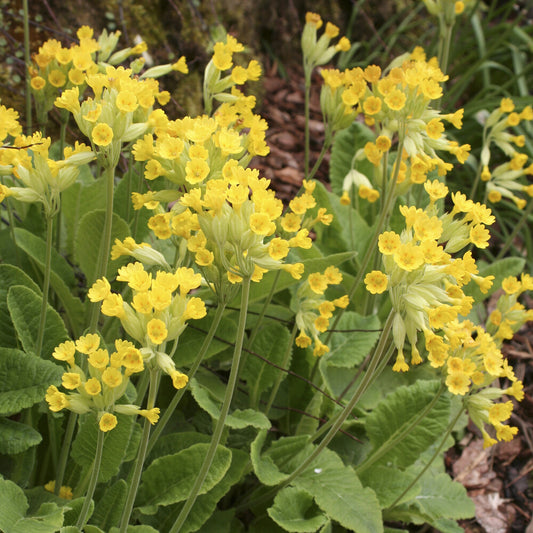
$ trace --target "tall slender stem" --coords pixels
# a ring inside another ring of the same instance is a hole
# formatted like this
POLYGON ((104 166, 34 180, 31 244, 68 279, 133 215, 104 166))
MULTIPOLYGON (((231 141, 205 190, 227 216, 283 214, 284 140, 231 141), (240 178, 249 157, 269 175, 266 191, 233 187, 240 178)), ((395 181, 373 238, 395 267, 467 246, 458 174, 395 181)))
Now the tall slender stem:
MULTIPOLYGON (((120 529, 120 533, 126 532, 137 493, 144 464, 147 453, 151 424, 149 420, 145 418, 143 430, 134 469, 121 519, 120 529)), ((157 394, 160 368, 154 368, 150 370, 150 386, 146 408, 151 409, 154 407, 157 394)))
POLYGON ((236 385, 239 370, 239 366, 243 345, 249 296, 249 295, 250 277, 243 278, 239 320, 232 363, 231 370, 219 418, 215 427, 209 448, 190 494, 175 522, 168 533, 178 533, 185 522, 195 502, 209 470, 213 460, 224 429, 226 418, 228 414, 231 402, 236 385))
POLYGON ((76 425, 78 415, 74 412, 70 412, 69 415, 66 429, 64 435, 58 462, 55 484, 55 494, 58 495, 63 481, 69 454, 69 451, 76 425))
POLYGON ((310 142, 309 124, 310 116, 310 97, 311 77, 311 73, 306 67, 304 75, 305 79, 304 102, 304 117, 305 121, 304 140, 304 173, 305 179, 309 179, 309 164, 310 142))
POLYGON ((530 201, 526 209, 523 213, 521 218, 517 224, 515 225, 511 234, 505 241, 496 258, 497 260, 502 258, 512 245, 515 238, 526 222, 529 216, 533 210, 533 200, 530 201))
MULTIPOLYGON (((402 125, 399 135, 398 149, 389 191, 383 205, 378 221, 371 239, 368 245, 358 273, 351 287, 347 292, 351 301, 364 276, 377 247, 378 238, 382 231, 396 197, 395 190, 400 167, 404 141, 405 125, 402 125)), ((341 308, 338 313, 331 327, 325 342, 328 343, 331 337, 332 333, 336 328, 345 310, 341 308)))
MULTIPOLYGON (((223 315, 225 308, 225 302, 219 302, 212 322, 209 330, 205 337, 201 347, 193 364, 188 371, 189 382, 193 378, 203 359, 217 330, 223 315)), ((149 441, 147 453, 150 453, 153 447, 172 416, 188 387, 186 386, 176 392, 156 427, 149 441)))
POLYGON ((32 114, 31 91, 31 78, 29 73, 30 59, 30 43, 29 20, 29 13, 28 0, 23 0, 23 16, 24 38, 24 50, 25 72, 25 91, 26 131, 27 135, 31 135, 32 131, 32 114))
POLYGON ((40 356, 43 344, 46 319, 46 314, 48 303, 48 296, 50 283, 51 267, 52 242, 53 232, 53 217, 49 215, 46 215, 46 244, 43 280, 42 299, 39 326, 36 344, 36 354, 40 356))
POLYGON ((87 516, 97 483, 99 475, 101 462, 102 458, 105 433, 99 430, 97 439, 95 457, 93 463, 91 476, 83 505, 77 523, 77 527, 81 530, 84 526, 87 519, 87 516))
MULTIPOLYGON (((268 501, 276 492, 291 482, 309 467, 313 462, 327 446, 338 432, 342 425, 350 414, 362 395, 377 376, 375 370, 378 367, 383 355, 386 353, 386 349, 389 342, 389 336, 392 326, 395 311, 391 311, 384 327, 382 335, 369 363, 369 367, 363 379, 357 388, 352 397, 341 412, 310 438, 310 442, 316 440, 324 431, 324 427, 330 428, 328 433, 307 458, 281 483, 262 496, 252 502, 246 502, 246 508, 252 503, 255 505, 268 501)), ((244 508, 245 504, 243 504, 238 508, 244 508)))
MULTIPOLYGON (((99 279, 106 275, 111 245, 113 211, 114 189, 114 175, 115 167, 110 167, 105 169, 104 176, 106 188, 106 207, 104 224, 104 228, 100 245, 98 261, 98 266, 95 279, 99 279)), ((100 309, 100 304, 94 303, 92 308, 89 326, 89 332, 95 332, 96 330, 100 309)))

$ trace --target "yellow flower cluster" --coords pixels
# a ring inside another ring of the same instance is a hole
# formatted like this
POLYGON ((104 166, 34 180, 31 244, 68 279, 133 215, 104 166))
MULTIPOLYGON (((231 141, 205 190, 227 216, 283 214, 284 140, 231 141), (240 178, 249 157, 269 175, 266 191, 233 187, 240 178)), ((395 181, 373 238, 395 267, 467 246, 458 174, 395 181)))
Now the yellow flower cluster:
MULTIPOLYGON (((83 144, 76 142, 74 148, 66 147, 64 151, 64 159, 57 161, 48 157, 51 139, 43 136, 39 131, 30 136, 26 136, 20 133, 16 135, 12 146, 0 148, 0 175, 12 175, 17 179, 11 187, 0 185, 0 202, 8 195, 23 202, 39 202, 43 204, 47 216, 52 216, 59 210, 60 198, 60 193, 72 185, 75 181, 79 173, 79 167, 93 160, 95 156, 91 149, 83 144), (25 186, 15 186, 19 184, 25 186)), ((12 132, 20 131, 8 122, 7 127, 12 132)), ((3 112, 0 108, 0 120, 3 112)), ((14 116, 8 114, 8 118, 14 116)))
POLYGON ((515 109, 514 102, 509 98, 502 98, 500 106, 489 115, 485 124, 484 144, 482 149, 480 161, 482 168, 480 177, 487 185, 487 197, 490 202, 496 203, 506 198, 514 202, 519 209, 523 209, 528 201, 516 194, 522 192, 533 198, 533 184, 524 184, 519 180, 524 176, 533 176, 533 162, 527 166, 528 160, 527 154, 517 151, 515 147, 524 147, 526 138, 522 135, 513 135, 506 130, 510 127, 515 127, 522 121, 533 121, 533 110, 531 106, 526 106, 519 114, 515 109), (489 168, 491 154, 490 147, 492 142, 509 157, 509 161, 499 165, 490 172, 489 168))
POLYGON ((186 267, 179 268, 174 272, 157 271, 155 276, 146 271, 142 263, 134 262, 120 268, 116 280, 127 283, 133 294, 131 304, 124 301, 120 293, 112 292, 109 282, 105 277, 96 281, 88 292, 89 299, 93 302, 101 302, 101 311, 104 315, 117 317, 128 334, 142 345, 143 358, 148 361, 153 360, 157 366, 170 375, 176 384, 181 381, 181 374, 175 370, 173 362, 164 352, 164 343, 178 338, 186 327, 186 322, 191 319, 202 319, 206 314, 205 303, 199 297, 192 297, 188 294, 201 285, 201 275, 186 267))
POLYGON ((123 340, 115 340, 115 351, 110 354, 107 349, 100 347, 100 336, 96 334, 87 334, 74 341, 66 341, 56 347, 52 355, 55 359, 68 363, 68 370, 62 375, 62 387, 70 392, 61 392, 52 384, 47 390, 45 398, 51 411, 58 412, 65 409, 81 414, 93 411, 98 415, 100 430, 104 432, 112 430, 117 424, 115 413, 137 414, 146 417, 152 424, 158 421, 159 408, 144 410, 136 406, 123 406, 114 404, 124 395, 130 375, 144 371, 144 361, 141 352, 131 342, 123 340), (76 352, 85 356, 88 364, 88 374, 76 363, 76 352))
POLYGON ((336 267, 330 265, 323 273, 317 272, 311 273, 303 284, 298 289, 291 305, 296 314, 295 321, 300 333, 296 339, 296 345, 301 348, 306 348, 314 342, 313 356, 323 356, 330 348, 319 339, 319 334, 327 331, 330 319, 333 315, 335 308, 346 308, 350 302, 347 295, 330 301, 325 298, 325 292, 329 285, 339 285, 342 281, 342 275, 336 267))
POLYGON ((467 316, 474 300, 464 294, 462 287, 474 280, 484 293, 491 287, 493 276, 485 277, 478 276, 478 269, 470 251, 457 258, 451 256, 470 244, 483 248, 488 245, 489 233, 485 226, 494 223, 494 218, 484 205, 474 203, 459 193, 452 194, 454 209, 438 217, 435 204, 436 200, 447 197, 448 189, 444 184, 437 180, 423 184, 431 200, 426 209, 402 206, 400 210, 405 219, 406 229, 400 234, 388 230, 379 236, 378 246, 383 258, 385 272, 374 271, 366 275, 365 282, 368 291, 377 295, 388 289, 395 314, 393 329, 394 342, 399 352, 393 370, 405 372, 408 368, 403 351, 406 336, 412 347, 411 363, 416 365, 422 361, 416 345, 418 331, 423 331, 427 338, 433 330, 441 329, 457 320, 459 315, 467 316))
POLYGON ((308 12, 306 15, 306 22, 302 34, 301 41, 304 63, 304 67, 307 75, 316 67, 328 63, 336 53, 341 51, 345 52, 349 50, 351 46, 349 40, 345 37, 341 37, 338 41, 336 45, 330 45, 332 39, 338 38, 340 28, 327 21, 324 33, 317 39, 317 31, 323 26, 323 22, 320 16, 316 13, 308 12))

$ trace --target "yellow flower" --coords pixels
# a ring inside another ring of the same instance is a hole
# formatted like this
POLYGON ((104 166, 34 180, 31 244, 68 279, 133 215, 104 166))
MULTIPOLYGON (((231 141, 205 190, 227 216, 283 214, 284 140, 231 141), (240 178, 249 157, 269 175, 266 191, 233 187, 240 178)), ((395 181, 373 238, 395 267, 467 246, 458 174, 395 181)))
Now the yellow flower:
POLYGON ((46 80, 39 76, 36 76, 31 78, 31 86, 33 90, 38 91, 42 90, 45 86, 46 84, 46 80))
POLYGON ((388 284, 388 279, 386 275, 380 271, 374 270, 366 275, 364 281, 368 291, 373 294, 380 294, 384 292, 387 288, 388 284))
POLYGON ((115 102, 117 107, 121 112, 126 113, 135 111, 138 106, 137 98, 133 92, 129 90, 123 90, 118 93, 115 102))
POLYGON ((147 332, 148 336, 153 343, 157 345, 161 344, 167 338, 168 332, 165 324, 162 320, 153 318, 148 322, 147 327, 147 332))
POLYGON ((56 347, 52 355, 55 359, 68 362, 72 366, 74 363, 74 357, 76 348, 74 342, 69 340, 62 343, 56 347))
POLYGON ((116 416, 110 413, 104 413, 101 417, 99 423, 99 428, 102 432, 106 432, 110 431, 115 428, 117 424, 117 420, 116 416))
POLYGON ((62 386, 69 390, 73 390, 78 388, 81 384, 81 377, 79 373, 75 372, 65 372, 62 377, 62 386))
POLYGON ((160 409, 158 408, 153 408, 148 410, 144 409, 143 409, 139 411, 139 415, 143 416, 144 417, 149 421, 151 425, 154 425, 159 419, 160 409))
POLYGON ((109 362, 109 355, 107 349, 98 349, 90 354, 88 359, 88 363, 94 368, 101 370, 105 369, 109 362))
POLYGON ((309 285, 312 291, 318 294, 323 294, 327 288, 328 285, 326 276, 318 272, 309 275, 308 280, 309 285))
POLYGON ((101 391, 101 385, 98 379, 96 378, 90 378, 84 385, 85 391, 91 396, 97 396, 101 391))
POLYGON ((104 277, 96 281, 88 292, 88 296, 91 302, 96 302, 101 301, 108 297, 111 293, 110 285, 108 280, 104 277))
POLYGON ((175 370, 171 373, 171 377, 173 384, 174 388, 179 389, 177 390, 182 389, 187 385, 188 381, 188 377, 184 374, 176 370, 175 370))
POLYGON ((95 126, 92 132, 91 137, 94 143, 99 146, 108 146, 112 142, 113 138, 113 132, 112 128, 108 125, 104 123, 100 123, 95 126))
POLYGON ((382 103, 381 99, 377 97, 373 96, 369 96, 363 103, 363 109, 366 115, 375 115, 381 111, 382 103))
POLYGON ((95 334, 88 334, 81 337, 77 340, 75 344, 77 350, 81 353, 89 355, 98 349, 100 343, 100 339, 99 335, 95 334))
POLYGON ((405 105, 406 100, 406 96, 403 91, 396 89, 389 92, 385 97, 385 102, 389 108, 396 111, 402 110, 405 105))
POLYGON ((470 377, 465 373, 461 371, 449 373, 446 380, 446 384, 449 390, 453 394, 460 395, 464 395, 468 392, 470 383, 470 377))
POLYGON ((64 86, 66 82, 66 77, 65 75, 62 71, 55 69, 49 73, 48 78, 49 83, 53 86, 57 88, 64 86))
POLYGON ((411 243, 403 243, 405 244, 400 244, 394 253, 394 260, 399 267, 407 271, 412 271, 420 267, 424 262, 424 256, 420 248, 411 243))

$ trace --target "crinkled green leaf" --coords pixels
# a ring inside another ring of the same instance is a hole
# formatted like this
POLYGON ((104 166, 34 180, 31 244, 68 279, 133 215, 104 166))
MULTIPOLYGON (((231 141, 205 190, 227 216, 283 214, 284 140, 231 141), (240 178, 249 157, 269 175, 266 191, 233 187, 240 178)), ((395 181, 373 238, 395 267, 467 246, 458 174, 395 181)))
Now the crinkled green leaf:
POLYGON ((42 349, 41 353, 37 354, 37 339, 39 327, 42 298, 29 288, 24 286, 13 286, 9 289, 7 300, 10 315, 24 350, 28 353, 33 353, 45 359, 52 360, 52 353, 55 347, 69 338, 63 321, 59 314, 48 304, 47 308, 42 349))
MULTIPOLYGON (((53 290, 58 297, 65 311, 65 316, 73 331, 77 334, 84 319, 84 308, 80 299, 73 296, 71 289, 75 286, 76 282, 71 268, 63 257, 54 252, 52 256, 52 269, 50 275, 50 283, 53 290)), ((20 228, 16 228, 15 232, 17 240, 17 245, 26 252, 42 271, 44 271, 45 255, 45 249, 46 245, 43 240, 20 228)))
MULTIPOLYGON (((81 218, 75 240, 75 258, 86 277, 87 281, 87 286, 91 286, 96 279, 100 249, 100 245, 103 238, 106 212, 102 209, 97 209, 87 213, 81 218)), ((122 240, 130 235, 130 231, 128 225, 122 218, 113 213, 111 239, 112 244, 116 238, 122 240)), ((116 266, 113 261, 109 261, 106 277, 111 278, 115 275, 116 266)))
MULTIPOLYGON (((289 474, 280 471, 272 458, 262 455, 261 452, 268 433, 265 429, 258 432, 257 436, 251 445, 250 456, 255 475, 263 485, 274 486, 288 478, 289 474)), ((300 438, 302 443, 304 441, 300 438)))
POLYGON ((94 512, 91 521, 100 527, 106 532, 112 527, 119 524, 126 499, 128 486, 125 480, 119 479, 105 491, 99 501, 96 503, 94 512))
POLYGON ((391 449, 384 455, 379 458, 378 463, 383 464, 394 464, 400 467, 406 467, 415 462, 424 451, 436 441, 445 431, 449 420, 450 400, 446 394, 442 394, 426 417, 413 428, 408 428, 434 398, 440 387, 440 381, 418 381, 412 385, 398 388, 379 403, 375 410, 366 417, 366 430, 373 447, 370 457, 382 447, 393 443, 391 449), (399 442, 395 442, 399 435, 408 431, 399 442))
POLYGON ((0 329, 0 346, 17 348, 17 336, 12 322, 7 303, 7 295, 10 287, 16 285, 28 287, 38 295, 41 295, 41 291, 37 284, 23 271, 14 265, 6 264, 0 264, 0 322, 2 326, 0 329))
POLYGON ((8 419, 0 418, 0 454, 11 455, 22 453, 31 447, 38 445, 42 440, 40 433, 30 426, 25 424, 8 419))
POLYGON ((327 517, 317 508, 311 495, 305 491, 295 487, 287 487, 278 492, 275 498, 273 506, 269 508, 267 512, 272 519, 286 531, 298 533, 308 533, 315 532, 326 523, 327 517))
MULTIPOLYGON (((236 409, 226 417, 225 425, 235 429, 241 429, 250 426, 260 429, 268 429, 271 425, 269 420, 264 413, 251 409, 240 410, 236 409)), ((207 412, 217 421, 220 415, 221 403, 211 395, 209 389, 202 386, 197 379, 192 379, 190 385, 190 389, 192 394, 199 406, 207 412)))
POLYGON ((63 370, 60 366, 48 361, 43 360, 31 354, 27 354, 19 350, 7 348, 0 348, 0 415, 10 415, 18 412, 43 400, 47 389, 52 384, 56 385, 60 383, 63 370))
MULTIPOLYGON (((137 499, 138 504, 143 507, 153 505, 168 505, 186 500, 195 481, 208 449, 210 445, 200 443, 173 455, 161 457, 153 461, 149 467, 144 471, 137 499)), ((231 451, 223 446, 218 446, 210 468, 199 494, 204 494, 213 488, 225 475, 231 465, 231 451)))
POLYGON ((64 510, 53 503, 43 503, 38 510, 33 516, 27 517, 26 515, 29 505, 27 500, 21 488, 11 481, 0 479, 0 530, 9 533, 56 533, 63 524, 63 516, 64 510))
MULTIPOLYGON (((105 436, 104 447, 100 469, 99 482, 105 482, 110 480, 113 476, 117 474, 124 459, 124 453, 127 448, 129 439, 131 438, 135 422, 132 416, 116 414, 118 422, 116 427, 105 436)), ((83 416, 80 429, 73 443, 72 450, 72 457, 78 465, 82 467, 86 470, 91 468, 96 450, 96 445, 98 430, 98 423, 95 415, 91 413, 83 416)))
MULTIPOLYGON (((265 321, 262 327, 256 337, 250 349, 275 364, 281 365, 288 350, 292 351, 292 347, 289 346, 290 338, 290 334, 287 328, 276 322, 272 321, 265 321)), ((245 366, 242 370, 242 378, 247 381, 250 394, 260 397, 260 393, 271 388, 275 382, 277 377, 281 371, 263 360, 248 353, 245 366)), ((287 364, 290 367, 290 357, 287 364)), ((283 373, 284 378, 287 373, 283 373)))
MULTIPOLYGON (((374 465, 372 468, 365 471, 359 475, 360 480, 364 486, 372 489, 376 494, 380 502, 381 508, 387 508, 392 505, 401 494, 407 489, 414 479, 416 474, 409 470, 404 471, 390 466, 380 465, 374 465)), ((404 501, 415 498, 420 492, 420 484, 416 483, 398 503, 399 505, 404 501)))
POLYGON ((292 482, 293 485, 307 492, 313 496, 318 506, 331 518, 350 530, 360 533, 382 533, 383 529, 381 511, 378 500, 374 492, 368 488, 364 488, 352 468, 344 465, 339 456, 326 448, 317 458, 310 467, 292 482))

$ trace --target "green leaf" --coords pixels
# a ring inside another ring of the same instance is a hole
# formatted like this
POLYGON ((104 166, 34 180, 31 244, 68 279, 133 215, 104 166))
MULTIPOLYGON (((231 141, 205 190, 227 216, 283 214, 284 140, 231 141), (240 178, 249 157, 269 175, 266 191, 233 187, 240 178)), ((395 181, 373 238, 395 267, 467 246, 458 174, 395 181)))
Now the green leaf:
MULTIPOLYGON (((76 285, 72 270, 65 260, 56 252, 52 254, 52 268, 50 276, 50 282, 51 286, 61 302, 65 310, 66 319, 69 323, 73 332, 77 336, 80 327, 84 320, 84 311, 83 305, 80 299, 73 296, 67 282, 72 282, 72 288, 76 285)), ((23 249, 39 267, 44 272, 44 266, 45 250, 46 244, 39 238, 20 228, 16 228, 15 232, 17 240, 17 245, 23 249)))
MULTIPOLYGON (((99 482, 104 482, 109 481, 112 477, 118 473, 124 458, 124 453, 127 448, 130 439, 132 435, 135 422, 132 416, 117 414, 118 425, 105 436, 104 447, 100 469, 99 482)), ((81 421, 80 429, 73 443, 72 450, 72 457, 76 462, 80 466, 87 470, 91 468, 96 450, 97 434, 99 430, 96 415, 91 413, 84 416, 81 421)))
POLYGON ((101 179, 95 180, 91 179, 87 185, 78 182, 74 184, 62 193, 61 208, 63 226, 66 231, 66 250, 70 255, 74 255, 74 244, 81 218, 87 213, 100 208, 105 205, 106 199, 105 180, 101 179))
MULTIPOLYGON (((193 446, 176 454, 159 458, 153 461, 143 474, 142 480, 137 499, 141 506, 158 505, 168 505, 186 500, 195 481, 208 449, 210 445, 200 443, 193 446)), ((230 467, 232 454, 230 450, 222 446, 218 446, 210 468, 199 494, 204 494, 211 490, 224 476, 230 467)))
MULTIPOLYGON (((250 456, 255 475, 263 485, 270 486, 274 486, 282 482, 288 478, 289 474, 281 472, 271 457, 262 456, 261 452, 268 433, 265 429, 258 432, 257 436, 251 445, 250 456)), ((307 440, 306 436, 302 441, 307 440)))
POLYGON ((64 509, 60 508, 55 503, 46 503, 42 504, 36 514, 31 517, 26 517, 29 504, 21 488, 11 481, 0 479, 0 526, 0 530, 9 533, 56 533, 63 524, 63 517, 64 509))
POLYGON ((347 331, 343 332, 333 333, 330 346, 330 352, 321 359, 321 364, 331 366, 347 368, 354 368, 361 364, 366 356, 370 353, 377 340, 380 336, 380 329, 381 325, 377 316, 362 316, 354 312, 345 312, 338 323, 337 329, 347 331))
MULTIPOLYGON (((179 367, 190 365, 195 359, 201 347, 214 316, 214 312, 210 312, 203 320, 194 320, 194 327, 187 327, 180 337, 177 351, 174 359, 179 367)), ((234 342, 236 333, 237 325, 236 321, 228 317, 223 317, 217 329, 216 335, 220 340, 214 338, 211 342, 203 360, 210 358, 226 349, 234 342)))
POLYGON ((38 295, 41 295, 41 291, 37 284, 23 271, 14 265, 4 264, 0 264, 0 322, 2 326, 0 329, 0 346, 10 347, 14 348, 17 347, 17 336, 9 312, 7 302, 7 297, 8 291, 11 286, 18 285, 28 287, 38 295))
POLYGON ((42 440, 40 433, 31 427, 25 424, 8 419, 0 418, 0 454, 13 455, 21 453, 34 446, 38 445, 42 440))
MULTIPOLYGON (((14 228, 17 245, 33 259, 37 261, 41 269, 45 263, 46 251, 46 241, 28 231, 21 228, 14 228)), ((51 269, 70 287, 76 286, 76 281, 73 270, 66 260, 52 247, 51 269)))
MULTIPOLYGON (((227 494, 231 487, 241 480, 244 474, 248 461, 248 454, 239 450, 231 449, 232 459, 230 467, 221 481, 214 486, 209 492, 198 497, 182 529, 183 533, 188 533, 200 530, 204 532, 203 525, 213 514, 219 501, 227 494)), ((176 507, 181 510, 182 504, 180 504, 176 507)))
POLYGON ((286 531, 300 533, 315 532, 326 523, 327 517, 317 509, 312 496, 307 492, 295 487, 288 487, 281 490, 276 496, 274 501, 274 505, 267 510, 270 517, 286 531))
POLYGON ((311 466, 292 482, 293 485, 307 492, 313 496, 318 506, 331 518, 350 530, 360 533, 382 533, 383 529, 381 512, 378 500, 374 492, 368 488, 364 488, 352 468, 344 465, 340 457, 326 448, 311 466))
POLYGON ((12 415, 43 400, 47 389, 51 385, 60 383, 63 370, 60 366, 48 361, 43 360, 31 354, 27 354, 16 349, 0 348, 0 415, 12 415))
MULTIPOLYGON (((354 122, 350 127, 338 132, 335 136, 332 148, 330 162, 330 180, 333 191, 338 195, 342 194, 344 179, 352 167, 352 161, 355 154, 358 150, 363 148, 367 142, 373 142, 375 139, 375 134, 366 126, 359 122, 354 122)), ((357 170, 370 178, 373 174, 373 165, 365 159, 356 163, 357 170)))
MULTIPOLYGON (((86 213, 80 221, 78 231, 75 240, 75 257, 86 277, 87 281, 87 286, 91 286, 96 279, 100 249, 100 245, 103 237, 106 212, 102 209, 98 209, 86 213)), ((130 235, 128 224, 122 218, 113 213, 112 226, 112 233, 111 244, 117 238, 122 240, 130 235)), ((107 270, 106 277, 111 278, 115 275, 116 266, 114 261, 109 261, 107 270)))
MULTIPOLYGON (((269 420, 264 413, 251 409, 240 410, 236 409, 226 417, 225 425, 235 429, 241 429, 250 426, 260 429, 269 429, 271 425, 269 420)), ((211 393, 209 388, 203 387, 195 377, 190 384, 190 389, 193 396, 200 407, 210 414, 213 419, 217 420, 220 415, 221 403, 211 393)))
MULTIPOLYGON (((360 479, 364 486, 371 488, 376 494, 380 502, 380 507, 385 508, 390 507, 412 482, 416 475, 415 473, 409 470, 403 471, 393 467, 382 465, 374 465, 371 469, 367 470, 359 475, 360 479)), ((413 499, 420 494, 420 484, 416 483, 398 503, 398 505, 407 500, 413 499)))
POLYGON ((454 520, 472 518, 475 514, 475 506, 473 502, 467 495, 465 487, 461 484, 452 480, 447 474, 443 473, 438 475, 425 475, 420 479, 422 497, 413 498, 413 505, 419 508, 423 513, 436 520, 442 518, 454 520))
POLYGON ((55 347, 69 338, 62 319, 58 313, 48 304, 47 306, 42 350, 40 354, 37 354, 37 338, 39 327, 42 298, 35 293, 32 289, 24 286, 13 286, 9 289, 7 301, 10 314, 19 338, 24 349, 28 353, 33 353, 45 359, 51 360, 55 347))
POLYGON ((119 479, 105 491, 100 499, 97 503, 93 514, 91 520, 105 531, 109 531, 110 528, 119 523, 125 503, 128 486, 125 480, 119 479))
POLYGON ((210 435, 197 432, 188 431, 162 435, 156 442, 149 456, 149 459, 146 464, 156 458, 177 453, 198 443, 209 443, 211 439, 210 435))
POLYGON ((382 448, 393 444, 390 450, 378 459, 379 463, 387 463, 394 464, 400 467, 406 467, 415 462, 424 451, 436 441, 444 432, 449 420, 450 400, 446 394, 442 394, 426 417, 414 427, 409 427, 413 422, 435 397, 440 387, 440 381, 419 381, 412 385, 398 388, 379 403, 375 410, 366 417, 366 430, 373 447, 370 457, 382 448), (396 442, 399 435, 407 432, 400 441, 396 442))
MULTIPOLYGON (((264 322, 250 349, 275 364, 281 365, 286 354, 287 350, 292 351, 292 347, 289 346, 290 338, 290 334, 287 328, 276 322, 270 320, 264 322)), ((255 356, 248 354, 245 367, 242 370, 242 378, 248 382, 248 386, 251 393, 255 398, 259 399, 261 393, 271 388, 274 384, 278 376, 281 371, 273 366, 255 356)), ((290 366, 290 356, 285 366, 290 366)), ((286 373, 281 373, 285 377, 286 373)))

